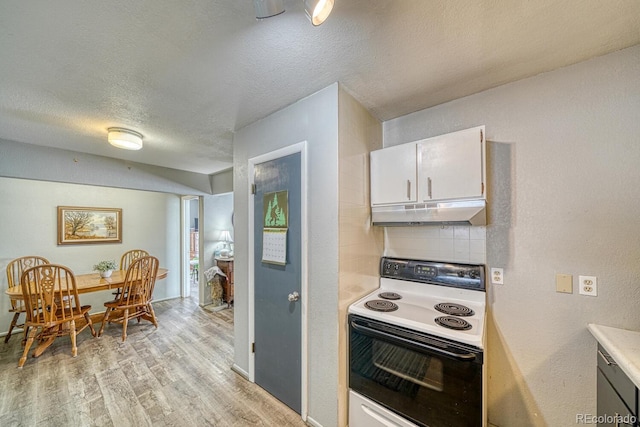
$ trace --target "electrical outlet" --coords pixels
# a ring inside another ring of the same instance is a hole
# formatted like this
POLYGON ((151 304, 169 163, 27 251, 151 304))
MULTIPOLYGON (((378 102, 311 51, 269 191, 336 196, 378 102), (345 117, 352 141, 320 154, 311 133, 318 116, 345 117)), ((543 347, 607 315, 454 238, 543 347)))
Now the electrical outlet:
POLYGON ((492 284, 500 284, 500 285, 504 284, 504 275, 503 268, 491 268, 491 280, 492 284))
POLYGON ((594 276, 579 276, 579 293, 583 295, 592 296, 597 296, 597 278, 594 276))

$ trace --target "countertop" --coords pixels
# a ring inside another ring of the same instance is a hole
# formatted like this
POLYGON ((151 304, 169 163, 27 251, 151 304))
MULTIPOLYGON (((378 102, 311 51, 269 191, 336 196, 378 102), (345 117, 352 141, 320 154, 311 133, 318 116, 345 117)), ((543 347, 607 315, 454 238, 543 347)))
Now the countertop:
POLYGON ((627 330, 605 326, 594 324, 589 324, 588 328, 591 333, 617 363, 622 370, 637 387, 640 388, 640 332, 627 330))

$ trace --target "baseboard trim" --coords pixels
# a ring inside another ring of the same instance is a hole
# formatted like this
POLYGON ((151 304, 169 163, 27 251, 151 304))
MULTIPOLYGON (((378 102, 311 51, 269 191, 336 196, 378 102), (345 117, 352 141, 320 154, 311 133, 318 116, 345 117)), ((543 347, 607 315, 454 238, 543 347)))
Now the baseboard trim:
POLYGON ((181 298, 183 298, 179 295, 175 296, 171 296, 160 299, 153 298, 152 302, 158 302, 170 300, 181 298))
POLYGON ((322 425, 311 417, 309 416, 307 416, 306 422, 309 426, 316 427, 323 427, 322 425))
POLYGON ((249 376, 248 372, 247 372, 234 363, 231 367, 232 370, 247 380, 249 380, 249 376))

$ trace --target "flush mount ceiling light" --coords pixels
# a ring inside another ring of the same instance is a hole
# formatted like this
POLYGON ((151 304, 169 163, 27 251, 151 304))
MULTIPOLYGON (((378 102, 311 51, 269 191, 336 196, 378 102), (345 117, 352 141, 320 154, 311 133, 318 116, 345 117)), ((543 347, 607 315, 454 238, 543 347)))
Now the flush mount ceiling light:
POLYGON ((112 145, 119 148, 131 150, 140 150, 143 146, 143 142, 142 140, 143 136, 139 133, 128 129, 116 127, 111 127, 113 128, 108 128, 108 142, 112 145))
MULTIPOLYGON (((314 26, 319 26, 325 21, 331 12, 334 4, 334 0, 303 0, 306 15, 314 26)), ((285 12, 284 4, 284 0, 253 0, 257 20, 258 19, 264 19, 279 15, 285 12)))
POLYGON ((304 5, 306 14, 309 19, 314 26, 318 26, 322 24, 327 18, 331 12, 334 4, 334 0, 303 0, 304 5))
POLYGON ((254 0, 254 6, 256 14, 256 19, 263 19, 278 15, 284 13, 285 9, 284 8, 283 0, 254 0))

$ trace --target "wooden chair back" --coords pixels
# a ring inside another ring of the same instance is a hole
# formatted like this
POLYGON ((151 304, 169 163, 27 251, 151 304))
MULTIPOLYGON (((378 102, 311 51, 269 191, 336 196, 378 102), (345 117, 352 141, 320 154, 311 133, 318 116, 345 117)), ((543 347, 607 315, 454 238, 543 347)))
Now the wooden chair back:
POLYGON ((122 307, 129 306, 136 306, 145 305, 151 302, 159 265, 159 261, 156 257, 150 256, 144 256, 135 260, 129 267, 126 274, 122 291, 118 297, 118 305, 122 307))
POLYGON ((65 323, 83 316, 78 295, 75 277, 72 271, 67 267, 55 264, 46 264, 28 268, 22 275, 21 282, 28 323, 32 326, 38 326, 49 327, 65 323))
POLYGON ((139 322, 142 318, 149 321, 157 328, 158 324, 151 302, 159 265, 159 260, 152 256, 144 256, 134 261, 127 270, 123 286, 120 293, 117 295, 115 300, 104 303, 106 309, 98 335, 101 336, 107 323, 118 323, 122 324, 122 341, 125 342, 127 335, 127 324, 130 319, 137 318, 139 322), (111 315, 115 313, 121 313, 115 317, 111 315))
POLYGON ((20 280, 26 311, 27 319, 25 323, 25 330, 29 331, 22 356, 19 360, 18 367, 22 367, 26 361, 29 350, 34 340, 39 343, 32 356, 37 358, 59 336, 69 335, 71 339, 71 353, 74 358, 77 354, 76 335, 87 327, 91 329, 92 336, 96 335, 89 314, 91 305, 81 306, 74 274, 68 267, 56 264, 43 264, 26 269, 23 273, 20 280), (78 328, 76 324, 77 319, 85 322, 78 328))
POLYGON ((125 252, 122 256, 120 262, 120 270, 127 270, 132 262, 144 256, 149 256, 149 253, 147 251, 139 249, 136 249, 125 252))
MULTIPOLYGON (((8 286, 9 287, 19 286, 22 275, 28 268, 40 265, 49 264, 49 262, 46 258, 38 256, 24 256, 13 260, 8 264, 6 270, 8 286)), ((12 311, 17 311, 24 312, 24 305, 22 300, 11 300, 12 311)))
MULTIPOLYGON (((13 260, 8 264, 6 270, 8 287, 19 286, 21 277, 24 271, 29 268, 38 265, 49 264, 49 262, 46 258, 38 256, 24 256, 13 260)), ((14 314, 6 335, 4 342, 7 343, 11 337, 13 329, 16 327, 24 327, 23 323, 18 323, 20 315, 26 311, 25 305, 23 300, 10 299, 11 306, 9 312, 13 312, 14 314)))

